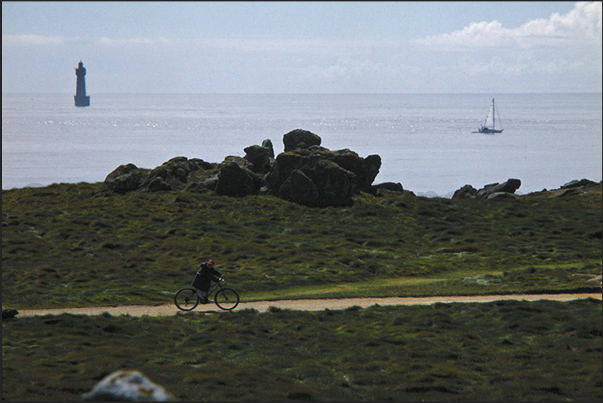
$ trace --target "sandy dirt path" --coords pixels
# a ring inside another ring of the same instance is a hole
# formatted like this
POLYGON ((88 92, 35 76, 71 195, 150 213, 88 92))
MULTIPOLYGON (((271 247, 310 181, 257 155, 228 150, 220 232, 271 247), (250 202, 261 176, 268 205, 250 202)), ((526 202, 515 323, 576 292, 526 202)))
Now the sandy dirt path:
MULTIPOLYGON (((377 304, 382 306, 401 305, 427 305, 437 303, 453 303, 458 302, 463 303, 478 302, 482 303, 500 300, 520 300, 529 301, 544 300, 565 301, 588 298, 602 299, 602 293, 589 293, 585 294, 529 294, 499 295, 428 297, 398 297, 374 298, 317 299, 286 300, 242 302, 235 310, 250 309, 255 309, 261 312, 265 312, 271 307, 286 309, 311 311, 344 309, 353 306, 367 307, 377 304)), ((112 315, 149 316, 169 316, 181 312, 173 303, 164 305, 153 306, 149 305, 131 305, 112 307, 96 307, 26 310, 19 310, 19 317, 65 313, 76 314, 99 315, 107 312, 112 315)), ((213 303, 205 305, 200 305, 191 312, 224 312, 213 303)))

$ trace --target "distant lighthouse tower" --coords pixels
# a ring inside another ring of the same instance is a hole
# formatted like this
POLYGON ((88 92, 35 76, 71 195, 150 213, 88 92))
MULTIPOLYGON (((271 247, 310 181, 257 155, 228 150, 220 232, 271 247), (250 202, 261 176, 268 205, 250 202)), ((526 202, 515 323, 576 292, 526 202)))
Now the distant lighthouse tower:
POLYGON ((90 97, 86 96, 85 81, 86 70, 83 66, 82 60, 80 61, 76 70, 75 68, 75 73, 77 77, 76 88, 76 93, 74 97, 76 107, 83 107, 90 106, 90 97))

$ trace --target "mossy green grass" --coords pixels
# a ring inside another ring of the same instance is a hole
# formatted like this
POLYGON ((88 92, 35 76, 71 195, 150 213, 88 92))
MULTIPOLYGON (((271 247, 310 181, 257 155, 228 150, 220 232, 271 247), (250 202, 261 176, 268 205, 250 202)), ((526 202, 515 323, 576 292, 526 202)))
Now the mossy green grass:
MULTIPOLYGON (((531 193, 516 200, 467 200, 431 199, 411 195, 387 196, 357 195, 353 207, 312 209, 267 196, 231 198, 205 192, 110 193, 102 183, 79 183, 2 191, 2 307, 20 309, 172 303, 175 291, 190 284, 199 263, 212 257, 244 301, 269 299, 413 296, 600 291, 600 283, 592 280, 601 275, 601 188, 562 198, 558 192, 531 193)), ((562 303, 547 301, 504 301, 481 304, 437 304, 429 306, 372 307, 304 312, 274 309, 262 313, 245 309, 217 314, 191 312, 165 317, 51 315, 3 320, 3 400, 78 400, 102 378, 117 369, 137 369, 182 400, 601 400, 601 301, 587 299, 562 303)))
POLYGON ((568 302, 538 301, 502 301, 487 303, 439 303, 428 306, 370 307, 310 312, 283 310, 272 307, 266 313, 248 309, 217 314, 190 312, 167 317, 93 316, 63 314, 3 320, 3 400, 47 401, 52 400, 78 400, 105 376, 119 369, 136 369, 180 400, 193 401, 271 400, 412 401, 500 401, 575 400, 600 401, 602 389, 602 306, 600 300, 583 299, 568 302))
POLYGON ((72 307, 78 306, 168 303, 177 290, 189 284, 200 262, 213 257, 233 288, 239 290, 243 301, 281 296, 322 297, 321 290, 331 297, 451 295, 474 293, 504 293, 534 291, 572 291, 588 288, 594 291, 599 284, 588 281, 587 275, 601 274, 601 187, 580 195, 560 197, 553 192, 530 194, 515 200, 461 200, 418 197, 407 195, 377 197, 360 193, 350 208, 307 208, 269 196, 234 198, 203 192, 174 191, 151 193, 132 192, 124 195, 112 193, 101 183, 54 184, 46 187, 4 190, 2 194, 3 213, 2 250, 3 306, 15 308, 72 307), (496 276, 488 280, 478 276, 496 276))

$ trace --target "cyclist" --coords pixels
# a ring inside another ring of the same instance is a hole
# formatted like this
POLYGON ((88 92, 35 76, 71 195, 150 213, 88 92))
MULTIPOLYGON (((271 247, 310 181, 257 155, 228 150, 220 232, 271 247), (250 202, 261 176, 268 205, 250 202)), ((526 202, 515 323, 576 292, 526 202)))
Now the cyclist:
POLYGON ((198 289, 197 294, 201 299, 201 303, 208 303, 208 294, 211 283, 212 280, 217 282, 223 279, 223 275, 214 268, 215 262, 213 259, 209 259, 207 262, 201 263, 199 270, 198 270, 192 283, 192 286, 198 289))

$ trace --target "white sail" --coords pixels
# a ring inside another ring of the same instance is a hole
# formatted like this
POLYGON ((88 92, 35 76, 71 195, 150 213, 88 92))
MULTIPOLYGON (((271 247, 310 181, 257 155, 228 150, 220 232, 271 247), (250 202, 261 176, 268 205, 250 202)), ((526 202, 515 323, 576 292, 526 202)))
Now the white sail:
POLYGON ((488 128, 494 128, 494 105, 491 105, 485 121, 484 126, 488 128))
POLYGON ((487 116, 483 125, 478 129, 477 133, 500 133, 503 131, 502 126, 500 123, 500 118, 498 118, 498 122, 501 127, 498 129, 496 128, 497 118, 496 120, 497 112, 495 106, 495 101, 493 97, 492 103, 489 109, 487 116))

